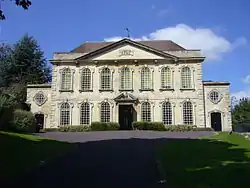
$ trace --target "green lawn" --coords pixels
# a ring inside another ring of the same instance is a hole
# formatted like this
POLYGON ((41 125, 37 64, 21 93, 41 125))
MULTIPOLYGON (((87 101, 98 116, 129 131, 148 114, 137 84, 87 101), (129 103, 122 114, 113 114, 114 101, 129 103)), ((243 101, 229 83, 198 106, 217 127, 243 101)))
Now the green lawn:
POLYGON ((22 134, 12 133, 0 132, 0 147, 1 151, 0 156, 0 175, 1 173, 0 180, 3 181, 8 182, 27 171, 31 170, 31 169, 40 165, 40 164, 49 160, 53 160, 54 158, 64 154, 75 147, 75 145, 50 139, 40 138, 42 137, 37 136, 22 134))
POLYGON ((166 141, 160 148, 159 156, 161 161, 163 170, 166 174, 166 176, 168 187, 175 188, 246 188, 250 187, 250 140, 246 140, 244 137, 237 134, 228 135, 227 133, 220 133, 220 134, 210 137, 198 139, 183 139, 166 141))

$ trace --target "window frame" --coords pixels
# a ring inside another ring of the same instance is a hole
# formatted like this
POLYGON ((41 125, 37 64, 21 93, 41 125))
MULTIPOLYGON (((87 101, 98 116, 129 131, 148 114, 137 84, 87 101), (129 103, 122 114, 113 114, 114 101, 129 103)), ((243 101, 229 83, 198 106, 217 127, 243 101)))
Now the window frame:
POLYGON ((106 66, 99 69, 99 91, 102 92, 109 91, 113 91, 113 77, 114 69, 112 68, 108 68, 110 67, 106 66), (110 73, 110 81, 109 85, 110 83, 110 88, 102 88, 102 71, 105 69, 109 69, 110 73))
POLYGON ((119 76, 120 80, 118 81, 120 81, 119 83, 120 87, 119 85, 119 91, 133 91, 133 74, 134 70, 133 69, 126 66, 119 68, 119 76), (126 84, 122 83, 124 81, 125 83, 125 80, 122 80, 122 74, 124 69, 130 70, 129 71, 129 87, 127 88, 122 88, 122 84, 124 85, 126 84))
POLYGON ((100 122, 104 123, 108 123, 112 122, 112 111, 113 105, 109 102, 106 100, 102 101, 100 104, 99 102, 100 116, 100 122), (102 105, 105 103, 109 105, 109 121, 108 122, 104 121, 102 121, 102 105))
POLYGON ((80 80, 79 89, 80 87, 79 92, 92 92, 93 90, 93 78, 94 70, 92 68, 88 67, 83 67, 79 70, 80 76, 80 80), (83 89, 82 84, 83 86, 83 71, 86 70, 87 68, 90 72, 90 89, 83 89))
POLYGON ((166 101, 166 100, 162 102, 161 105, 161 109, 162 121, 164 125, 173 125, 174 123, 174 104, 169 101, 166 101), (164 123, 164 116, 165 118, 164 113, 164 105, 166 104, 170 104, 171 116, 171 123, 164 123))
POLYGON ((182 121, 183 125, 195 125, 195 103, 189 100, 186 100, 182 102, 181 107, 182 121), (186 103, 190 103, 191 104, 192 116, 191 114, 192 119, 192 123, 185 123, 184 118, 184 104, 186 103))
POLYGON ((142 101, 140 107, 140 118, 142 122, 151 122, 155 121, 153 119, 153 109, 154 105, 148 101, 142 101), (148 120, 144 121, 143 118, 143 105, 145 104, 149 104, 149 108, 150 112, 149 110, 150 113, 149 118, 150 118, 149 121, 148 120))
POLYGON ((140 72, 140 81, 141 83, 139 91, 151 91, 155 90, 152 88, 154 88, 153 81, 154 81, 153 76, 154 68, 151 68, 146 65, 145 65, 142 67, 141 68, 139 72, 140 72), (148 88, 144 88, 142 87, 143 85, 143 71, 144 69, 148 69, 149 71, 149 86, 148 88))
POLYGON ((71 126, 72 124, 72 108, 74 107, 73 103, 67 102, 68 101, 64 102, 58 103, 58 110, 59 108, 58 112, 59 116, 58 121, 59 121, 58 125, 60 126, 71 126), (69 106, 69 124, 67 125, 66 124, 64 125, 61 124, 61 108, 63 104, 68 104, 69 106))
POLYGON ((195 90, 194 79, 194 71, 193 67, 186 65, 185 65, 181 67, 179 71, 180 73, 180 90, 195 90), (183 77, 182 72, 183 74, 182 70, 186 68, 189 68, 190 72, 190 87, 187 88, 183 87, 183 77))
POLYGON ((62 92, 73 92, 74 76, 75 70, 70 68, 71 67, 65 67, 61 69, 60 68, 59 74, 60 72, 60 85, 59 89, 60 87, 59 91, 62 92), (61 87, 63 86, 63 72, 67 70, 69 70, 71 75, 71 81, 70 85, 71 84, 69 88, 65 88, 61 87))
POLYGON ((163 91, 173 91, 174 89, 174 68, 169 66, 163 66, 159 68, 160 76, 161 83, 160 84, 160 89, 158 90, 163 91), (170 87, 168 88, 164 88, 163 85, 163 72, 161 72, 165 69, 168 69, 170 73, 170 87))

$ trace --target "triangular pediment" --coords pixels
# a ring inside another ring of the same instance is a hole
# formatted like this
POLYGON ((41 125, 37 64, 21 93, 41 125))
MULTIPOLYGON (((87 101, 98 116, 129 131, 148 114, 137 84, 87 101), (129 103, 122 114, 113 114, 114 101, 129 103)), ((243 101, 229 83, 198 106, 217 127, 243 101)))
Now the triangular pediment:
POLYGON ((138 59, 136 60, 145 59, 176 59, 178 58, 174 56, 147 46, 141 44, 131 40, 127 39, 123 39, 123 40, 111 44, 107 46, 90 53, 83 56, 79 58, 76 59, 79 60, 93 60, 97 61, 102 60, 114 60, 133 59, 138 59))
POLYGON ((122 93, 115 98, 113 99, 117 102, 122 101, 132 101, 130 102, 135 101, 138 99, 136 97, 129 93, 122 93))

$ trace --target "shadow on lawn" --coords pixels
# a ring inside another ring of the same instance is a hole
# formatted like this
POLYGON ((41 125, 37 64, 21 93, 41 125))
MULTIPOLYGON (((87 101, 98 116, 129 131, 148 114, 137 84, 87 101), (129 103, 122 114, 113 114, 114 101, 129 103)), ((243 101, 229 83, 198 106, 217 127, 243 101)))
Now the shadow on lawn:
MULTIPOLYGON (((12 171, 16 167, 10 161, 17 159, 20 162, 27 164, 35 158, 37 162, 41 158, 46 158, 46 152, 56 153, 54 151, 62 151, 72 146, 75 150, 70 154, 56 160, 35 170, 31 173, 23 174, 13 187, 61 187, 105 187, 116 188, 134 187, 139 188, 158 187, 156 183, 159 179, 154 159, 154 153, 159 150, 164 151, 158 153, 163 162, 163 166, 166 172, 167 178, 167 184, 172 188, 219 188, 223 187, 228 188, 234 187, 241 188, 250 187, 250 183, 249 179, 250 169, 249 158, 245 155, 246 151, 241 148, 234 148, 234 145, 224 142, 194 139, 116 139, 74 144, 64 144, 56 141, 48 140, 34 141, 21 139, 12 142, 18 141, 16 150, 17 154, 14 151, 12 157, 4 160, 10 162, 6 167, 11 166, 12 171), (19 152, 24 145, 28 146, 24 148, 34 148, 32 149, 25 149, 25 153, 19 152)), ((9 151, 8 146, 3 151, 9 151)))

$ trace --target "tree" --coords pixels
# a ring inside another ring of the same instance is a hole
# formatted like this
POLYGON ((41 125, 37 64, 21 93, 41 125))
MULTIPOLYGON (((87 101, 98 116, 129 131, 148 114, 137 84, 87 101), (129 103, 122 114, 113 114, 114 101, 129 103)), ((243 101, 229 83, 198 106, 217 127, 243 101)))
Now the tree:
POLYGON ((1 44, 0 47, 0 79, 1 77, 0 82, 0 88, 6 87, 9 81, 9 79, 10 75, 5 74, 6 72, 6 71, 10 65, 10 59, 12 51, 12 46, 11 46, 7 44, 1 44))
POLYGON ((246 126, 248 126, 250 129, 250 99, 248 98, 243 98, 239 100, 237 104, 235 104, 232 110, 232 120, 233 126, 235 129, 238 125, 243 124, 246 126))
POLYGON ((12 96, 17 97, 18 102, 25 102, 26 98, 26 84, 40 84, 47 83, 51 81, 51 72, 47 62, 42 51, 34 38, 27 35, 27 34, 23 37, 13 46, 10 54, 4 58, 2 64, 5 63, 5 68, 2 74, 3 78, 7 78, 4 81, 4 88, 5 92, 12 96))
MULTIPOLYGON (((22 8, 27 10, 31 5, 32 4, 31 1, 27 0, 14 0, 14 1, 16 5, 22 7, 22 8)), ((5 20, 6 18, 1 7, 0 8, 0 20, 5 20)), ((12 1, 13 1, 13 0, 9 0, 12 1)), ((5 0, 1 0, 3 1, 5 0)))

